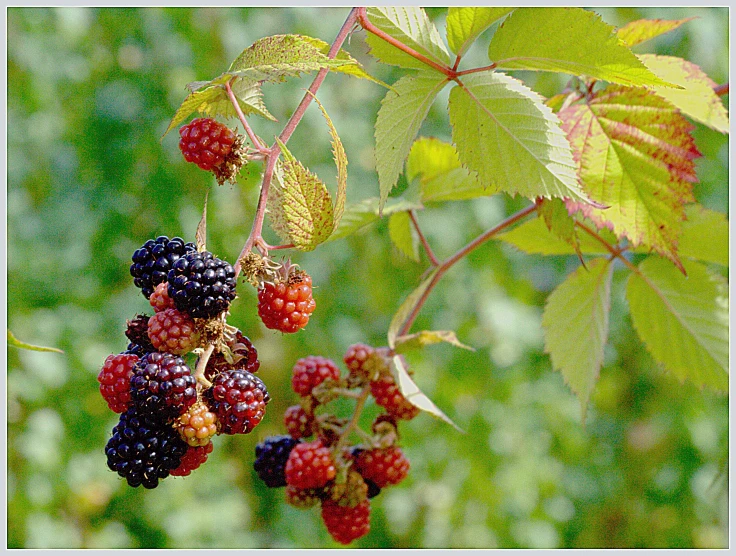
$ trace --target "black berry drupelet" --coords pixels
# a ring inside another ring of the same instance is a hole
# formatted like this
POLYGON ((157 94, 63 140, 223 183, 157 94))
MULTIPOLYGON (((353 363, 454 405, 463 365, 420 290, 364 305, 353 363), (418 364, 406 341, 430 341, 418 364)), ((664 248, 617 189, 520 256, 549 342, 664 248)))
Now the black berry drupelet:
POLYGON ((142 485, 147 489, 155 488, 160 480, 168 476, 171 470, 178 468, 187 449, 187 443, 179 437, 179 433, 169 425, 153 417, 138 414, 134 406, 122 414, 105 449, 108 467, 126 479, 130 486, 135 487, 142 485))
POLYGON ((235 297, 236 282, 234 269, 229 263, 214 256, 208 251, 188 253, 177 260, 168 273, 168 294, 173 300, 177 308, 195 318, 213 318, 228 309, 230 303, 235 297))
POLYGON ((225 434, 246 434, 252 431, 255 426, 259 424, 265 413, 266 405, 271 400, 265 385, 261 379, 249 372, 242 369, 235 369, 222 372, 215 377, 211 387, 205 391, 204 396, 210 407, 217 417, 221 425, 221 432, 225 434))
POLYGON ((131 379, 131 397, 133 404, 141 414, 159 415, 159 419, 166 419, 170 420, 181 414, 197 401, 196 382, 189 368, 181 357, 171 354, 154 352, 147 354, 135 365, 133 377, 131 379))
POLYGON ((135 285, 141 289, 144 296, 148 299, 158 284, 166 281, 169 272, 176 261, 184 254, 197 251, 195 245, 191 242, 185 243, 183 239, 176 237, 170 239, 166 236, 160 236, 155 239, 147 240, 142 247, 134 252, 132 258, 133 263, 130 268, 130 272, 134 279, 135 285))
POLYGON ((287 460, 293 447, 297 445, 299 441, 289 436, 272 436, 267 438, 262 442, 256 445, 254 468, 260 479, 269 487, 273 488, 286 486, 285 469, 287 460))

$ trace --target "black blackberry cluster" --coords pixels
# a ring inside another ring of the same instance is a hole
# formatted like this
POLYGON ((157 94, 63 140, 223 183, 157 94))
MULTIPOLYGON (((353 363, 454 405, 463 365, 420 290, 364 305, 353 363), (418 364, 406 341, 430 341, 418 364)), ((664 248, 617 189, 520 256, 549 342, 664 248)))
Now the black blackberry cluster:
POLYGON ((258 476, 268 487, 272 488, 283 487, 287 485, 285 474, 286 463, 292 450, 300 441, 293 438, 287 435, 281 436, 272 436, 267 438, 262 442, 256 445, 256 458, 253 466, 258 476))
POLYGON ((142 485, 149 489, 155 488, 160 480, 168 476, 170 472, 178 467, 187 449, 187 445, 176 430, 168 424, 151 416, 140 415, 134 405, 121 415, 119 422, 105 448, 108 467, 126 479, 130 486, 135 487, 142 485))
POLYGON ((189 368, 181 357, 166 353, 152 352, 143 356, 134 368, 134 373, 131 379, 131 399, 141 414, 158 414, 166 418, 171 419, 181 414, 197 401, 196 381, 189 368))
POLYGON ((133 263, 130 268, 130 273, 134 278, 135 285, 141 289, 144 296, 148 299, 158 284, 166 281, 169 272, 176 261, 187 253, 196 252, 196 247, 192 242, 185 243, 181 237, 175 237, 170 239, 166 236, 160 236, 153 240, 149 240, 133 253, 132 259, 133 263))
POLYGON ((195 318, 212 318, 227 310, 231 302, 235 297, 236 282, 234 269, 229 263, 214 256, 208 251, 187 253, 176 260, 168 272, 168 294, 174 301, 177 308, 195 318))

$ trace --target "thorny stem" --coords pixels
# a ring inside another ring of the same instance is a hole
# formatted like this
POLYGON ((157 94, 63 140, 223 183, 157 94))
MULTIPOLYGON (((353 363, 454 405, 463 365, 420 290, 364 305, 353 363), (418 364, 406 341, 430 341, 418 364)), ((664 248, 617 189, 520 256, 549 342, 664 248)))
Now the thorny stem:
POLYGON ((431 262, 432 266, 438 266, 439 262, 432 250, 426 238, 422 232, 419 225, 416 215, 415 210, 410 210, 409 215, 412 223, 417 233, 427 255, 431 262))
POLYGON ((232 90, 231 85, 232 80, 225 82, 225 88, 229 98, 237 114, 239 119, 251 141, 258 152, 264 155, 268 155, 268 148, 259 139, 255 134, 249 124, 239 104, 239 103, 232 90))
POLYGON ((474 73, 493 70, 497 67, 497 63, 493 63, 487 66, 479 67, 461 71, 456 73, 457 78, 458 77, 474 73))
POLYGON ((337 443, 334 449, 334 452, 339 455, 347 442, 350 434, 357 426, 363 408, 370 393, 370 385, 366 385, 360 393, 356 403, 352 417, 343 430, 337 443))
POLYGON ((208 362, 215 348, 215 344, 212 343, 207 346, 202 354, 198 359, 194 375, 195 380, 206 388, 212 387, 212 383, 205 378, 205 370, 208 362))

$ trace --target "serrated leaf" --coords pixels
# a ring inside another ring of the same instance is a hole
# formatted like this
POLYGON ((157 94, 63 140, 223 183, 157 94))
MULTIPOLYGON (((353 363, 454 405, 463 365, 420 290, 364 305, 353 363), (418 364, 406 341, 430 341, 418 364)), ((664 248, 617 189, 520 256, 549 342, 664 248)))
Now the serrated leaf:
POLYGON ((537 209, 541 218, 542 218, 550 232, 572 246, 579 255, 579 241, 574 218, 571 217, 564 202, 560 199, 545 199, 537 205, 537 209))
POLYGON ((678 264, 677 245, 681 230, 685 204, 693 200, 691 183, 697 180, 693 160, 700 155, 689 133, 692 127, 669 102, 642 88, 634 89, 610 85, 585 105, 579 104, 562 110, 559 114, 574 150, 583 185, 590 196, 610 207, 603 210, 588 206, 569 204, 570 209, 578 208, 600 228, 608 227, 619 237, 627 237, 634 247, 644 244, 678 264))
POLYGON ((512 194, 520 194, 531 199, 539 197, 566 197, 588 202, 587 196, 580 188, 571 149, 557 118, 543 102, 540 96, 512 77, 499 73, 476 73, 464 77, 462 86, 454 87, 450 92, 449 113, 453 139, 461 161, 467 168, 477 174, 480 182, 512 194))
POLYGON ((489 58, 498 68, 536 70, 559 72, 578 76, 582 75, 611 82, 634 86, 669 85, 655 75, 619 40, 613 27, 607 24, 596 13, 580 8, 563 8, 545 7, 541 8, 519 8, 509 15, 493 36, 488 51, 489 58))
MULTIPOLYGON (((338 227, 328 240, 331 241, 346 237, 354 233, 380 219, 379 212, 379 198, 375 197, 364 200, 360 202, 351 204, 346 207, 342 218, 338 227)), ((400 197, 398 198, 389 198, 386 204, 383 208, 383 217, 401 211, 414 210, 423 208, 420 203, 412 201, 400 197)))
MULTIPOLYGON (((352 57, 347 51, 340 49, 335 57, 335 59, 349 61, 350 64, 339 66, 331 69, 333 71, 363 79, 369 80, 386 88, 391 89, 389 85, 367 73, 359 62, 352 57)), ((302 36, 302 38, 316 47, 327 57, 331 45, 319 39, 302 36)))
MULTIPOLYGON (((422 8, 414 6, 393 7, 389 6, 367 7, 366 14, 370 22, 378 28, 420 54, 441 65, 449 65, 450 57, 444 46, 442 39, 435 25, 431 22, 422 8)), ((366 33, 366 40, 370 48, 370 53, 381 62, 406 68, 423 69, 429 69, 427 65, 371 33, 366 33)))
POLYGON ((598 258, 589 262, 586 268, 581 266, 554 290, 547 299, 542 319, 542 324, 545 335, 545 352, 549 354, 554 368, 562 373, 565 381, 581 401, 584 419, 589 399, 598 379, 608 335, 612 274, 613 266, 608 259, 598 258))
POLYGON ((446 29, 448 43, 452 51, 459 56, 463 55, 480 34, 501 18, 511 12, 515 8, 491 7, 449 7, 446 22, 446 29))
POLYGON ((206 250, 206 223, 207 207, 208 197, 209 191, 207 191, 204 202, 204 204, 201 218, 198 224, 195 234, 195 240, 198 253, 206 250))
POLYGON ((63 351, 57 348, 40 346, 30 344, 21 341, 17 339, 9 329, 7 331, 7 341, 8 345, 16 348, 28 350, 32 351, 45 352, 49 352, 64 353, 63 351))
POLYGON ((420 261, 419 250, 419 239, 415 231, 412 226, 408 212, 396 212, 390 216, 388 224, 389 234, 391 240, 398 250, 413 261, 418 263, 420 261))
POLYGON ((457 337, 455 332, 450 330, 439 330, 425 331, 399 336, 396 339, 395 353, 401 353, 422 348, 426 346, 438 343, 445 342, 457 347, 471 351, 475 351, 475 349, 460 342, 457 337))
POLYGON ((403 76, 394 86, 394 90, 388 91, 381 103, 375 126, 376 155, 376 168, 379 180, 380 200, 380 209, 384 205, 389 193, 396 184, 410 150, 412 143, 436 96, 447 82, 444 77, 434 73, 421 72, 414 76, 403 76))
POLYGON ((675 29, 687 22, 695 18, 694 17, 677 20, 649 19, 643 19, 632 21, 617 30, 617 35, 627 46, 632 47, 675 29))
POLYGON ((679 89, 667 87, 654 87, 655 91, 686 115, 703 124, 722 133, 729 133, 729 117, 722 100, 714 91, 715 84, 700 67, 693 63, 676 57, 652 55, 640 55, 639 57, 650 70, 663 79, 683 87, 679 89))
POLYGON ((400 356, 396 354, 392 359, 391 371, 394 379, 401 393, 411 404, 428 413, 441 419, 452 426, 461 433, 466 432, 461 429, 443 412, 420 390, 406 370, 400 356))
MULTIPOLYGON (((576 254, 574 247, 551 232, 542 218, 529 220, 515 227, 509 231, 498 235, 496 238, 528 254, 551 255, 571 255, 576 254)), ((591 255, 606 255, 610 252, 599 242, 587 234, 578 234, 580 253, 591 255)), ((599 230, 600 235, 612 245, 616 244, 616 238, 609 230, 599 230)))
POLYGON ((666 370, 682 381, 686 379, 701 387, 705 386, 720 392, 728 392, 729 329, 728 290, 726 280, 715 274, 699 263, 689 262, 685 264, 687 278, 666 261, 656 257, 649 257, 638 266, 642 276, 634 272, 629 277, 626 293, 634 326, 638 334, 655 360, 666 370))
POLYGON ((402 303, 397 311, 392 318, 387 334, 388 346, 393 350, 396 345, 396 339, 399 335, 399 331, 414 308, 417 301, 426 291, 437 272, 437 268, 433 268, 426 276, 419 286, 412 291, 402 303))
POLYGON ((282 149, 284 159, 280 166, 279 171, 275 171, 267 203, 272 227, 282 239, 287 239, 294 244, 295 248, 306 251, 312 250, 329 237, 333 230, 333 210, 331 197, 326 187, 319 178, 308 170, 291 154, 283 143, 277 137, 276 141, 282 149))
POLYGON ((491 195, 499 191, 496 187, 480 185, 476 175, 471 173, 461 165, 456 149, 453 145, 434 138, 420 137, 413 144, 407 159, 406 174, 408 182, 419 178, 421 202, 433 202, 469 199, 491 195))
POLYGON ((169 125, 161 138, 166 136, 172 129, 182 122, 194 112, 197 111, 211 103, 224 97, 226 98, 226 92, 222 89, 218 87, 211 87, 201 91, 196 91, 189 94, 181 104, 175 113, 169 125))

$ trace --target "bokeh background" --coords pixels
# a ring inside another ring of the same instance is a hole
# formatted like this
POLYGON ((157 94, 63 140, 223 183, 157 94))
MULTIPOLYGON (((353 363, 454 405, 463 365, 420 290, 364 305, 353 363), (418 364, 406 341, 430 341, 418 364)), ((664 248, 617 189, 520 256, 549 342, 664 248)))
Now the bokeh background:
MULTIPOLYGON (((208 190, 208 249, 233 262, 248 234, 256 202, 259 168, 254 164, 235 186, 216 186, 211 175, 182 161, 175 131, 160 140, 190 81, 213 78, 253 41, 275 33, 303 33, 331 42, 348 12, 347 8, 173 9, 9 8, 7 12, 8 326, 23 341, 64 349, 64 355, 8 349, 7 404, 7 547, 126 548, 336 547, 320 522, 318 509, 302 511, 284 504, 282 491, 265 489, 252 470, 255 443, 282 430, 283 410, 297 401, 289 387, 291 367, 298 358, 314 353, 339 361, 351 342, 383 345, 390 318, 427 265, 410 262, 391 247, 385 220, 348 239, 331 242, 293 259, 313 275, 317 310, 305 331, 289 336, 265 329, 256 316, 256 291, 243 283, 229 319, 255 341, 272 399, 264 420, 250 436, 218 437, 208 463, 187 478, 168 478, 154 490, 133 489, 105 466, 104 446, 117 419, 99 395, 96 376, 106 356, 126 348, 125 321, 148 307, 128 274, 131 253, 147 239, 162 234, 192 240, 208 190)), ((609 347, 585 425, 578 402, 544 354, 540 318, 546 296, 579 262, 573 257, 534 258, 492 241, 455 266, 432 294, 414 329, 453 329, 475 352, 439 345, 409 356, 417 383, 466 433, 425 414, 401 426, 401 443, 413 466, 408 479, 374 499, 371 532, 354 547, 727 547, 728 400, 661 373, 634 334, 623 297, 623 272, 616 274, 609 347)), ((344 141, 350 162, 349 201, 377 195, 372 128, 384 89, 370 82, 332 74, 318 93, 344 141)), ((717 84, 728 82, 728 9, 596 8, 608 23, 618 26, 637 18, 698 18, 636 50, 680 56, 699 64, 717 84)), ((439 257, 444 257, 527 202, 501 196, 429 207, 418 217, 439 257)), ((696 199, 711 209, 728 212, 728 138, 696 125, 699 160, 696 199)), ((328 135, 320 112, 313 105, 288 146, 332 187, 335 180, 328 135)), ((264 87, 266 106, 284 123, 310 83, 310 77, 264 87)), ((379 78, 392 83, 402 70, 378 66, 367 55, 362 33, 355 33, 346 48, 379 78)), ((421 132, 450 140, 444 92, 421 132)), ((537 92, 549 97, 565 84, 559 76, 518 72, 537 92)), ((469 53, 467 64, 483 65, 488 32, 469 53)), ((279 132, 281 124, 253 120, 256 131, 266 139, 279 132)), ((429 13, 443 29, 445 9, 431 8, 429 13)))

